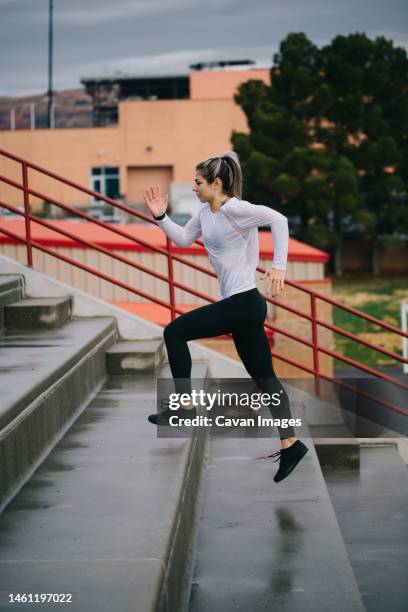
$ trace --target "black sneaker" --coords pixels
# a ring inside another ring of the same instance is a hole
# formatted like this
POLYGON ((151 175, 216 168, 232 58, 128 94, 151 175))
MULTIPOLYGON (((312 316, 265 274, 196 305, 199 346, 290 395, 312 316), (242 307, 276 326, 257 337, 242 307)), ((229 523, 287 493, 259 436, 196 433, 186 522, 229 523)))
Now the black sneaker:
POLYGON ((160 402, 160 411, 158 407, 158 413, 154 414, 148 416, 148 421, 154 424, 163 424, 157 421, 162 420, 164 424, 169 425, 168 421, 170 417, 175 413, 169 409, 170 404, 170 400, 167 398, 162 398, 160 402), (160 417, 163 413, 163 417, 161 420, 160 417))
POLYGON ((274 461, 280 460, 279 468, 278 471, 274 477, 274 481, 278 482, 282 480, 290 474, 303 457, 309 450, 299 439, 289 447, 276 452, 267 457, 277 457, 274 461))
MULTIPOLYGON (((175 416, 183 418, 194 418, 196 415, 196 411, 194 408, 190 409, 186 409, 180 408, 176 410, 172 410, 168 408, 162 412, 156 414, 152 414, 148 416, 148 420, 151 424, 169 426, 169 421, 170 417, 175 416)), ((173 426, 179 423, 173 421, 173 426)))

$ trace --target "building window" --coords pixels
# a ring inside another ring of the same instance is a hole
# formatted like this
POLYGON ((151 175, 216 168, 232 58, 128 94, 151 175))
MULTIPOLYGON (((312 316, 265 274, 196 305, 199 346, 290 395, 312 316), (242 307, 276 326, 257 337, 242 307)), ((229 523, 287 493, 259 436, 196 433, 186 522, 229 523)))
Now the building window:
MULTIPOLYGON (((118 199, 120 194, 119 169, 118 167, 93 167, 91 174, 91 189, 112 199, 118 199)), ((92 203, 99 203, 103 205, 105 203, 101 199, 92 197, 92 203)))

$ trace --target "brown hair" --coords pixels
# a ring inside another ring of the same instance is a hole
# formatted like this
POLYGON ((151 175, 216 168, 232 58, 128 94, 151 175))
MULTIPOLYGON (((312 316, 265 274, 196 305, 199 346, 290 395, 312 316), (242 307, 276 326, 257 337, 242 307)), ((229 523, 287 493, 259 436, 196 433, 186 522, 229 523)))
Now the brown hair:
POLYGON ((222 181, 223 190, 228 196, 242 198, 242 172, 238 156, 234 151, 228 151, 219 157, 212 157, 200 163, 196 166, 196 171, 200 173, 206 181, 212 184, 217 177, 222 181))

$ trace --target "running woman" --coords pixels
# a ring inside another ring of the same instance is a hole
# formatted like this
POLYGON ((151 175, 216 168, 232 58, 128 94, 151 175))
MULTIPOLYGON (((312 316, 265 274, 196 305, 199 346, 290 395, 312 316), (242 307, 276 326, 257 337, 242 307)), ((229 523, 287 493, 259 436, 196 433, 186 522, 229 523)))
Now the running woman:
MULTIPOLYGON (((148 186, 142 195, 155 220, 168 237, 178 246, 187 247, 202 236, 210 261, 218 277, 220 288, 220 300, 179 316, 164 329, 164 337, 171 371, 177 390, 185 390, 185 381, 191 378, 192 361, 187 342, 193 340, 231 333, 238 353, 248 373, 262 391, 270 394, 278 392, 281 398, 280 406, 269 408, 273 418, 291 418, 289 399, 274 371, 269 343, 264 328, 267 311, 266 301, 256 287, 255 273, 259 260, 258 226, 270 225, 274 244, 274 255, 272 267, 267 269, 263 278, 266 282, 266 294, 277 296, 283 291, 289 239, 287 217, 266 206, 252 204, 242 199, 242 172, 237 154, 231 150, 218 157, 212 157, 197 164, 193 190, 202 205, 183 229, 167 216, 168 196, 162 197, 159 186, 148 186)), ((297 438, 291 426, 284 428, 278 427, 282 449, 268 457, 277 457, 280 462, 274 481, 280 481, 290 474, 309 449, 297 438)), ((160 425, 168 425, 169 419, 174 413, 168 409, 160 413, 148 416, 149 422, 160 425)), ((178 416, 191 417, 195 415, 195 408, 191 405, 178 410, 178 416)))

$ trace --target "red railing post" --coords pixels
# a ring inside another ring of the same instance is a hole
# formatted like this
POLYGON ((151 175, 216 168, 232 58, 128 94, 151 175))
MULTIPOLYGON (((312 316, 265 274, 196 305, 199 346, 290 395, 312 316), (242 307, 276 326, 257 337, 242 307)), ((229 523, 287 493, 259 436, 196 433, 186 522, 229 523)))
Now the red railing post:
POLYGON ((313 363, 315 386, 315 391, 316 395, 320 395, 319 357, 318 344, 318 333, 316 320, 317 316, 316 311, 316 296, 313 294, 311 294, 311 313, 312 321, 311 319, 312 331, 313 357, 313 363))
POLYGON ((173 321, 176 317, 175 291, 174 288, 174 279, 173 260, 171 250, 171 240, 166 236, 166 242, 167 256, 168 266, 169 286, 170 302, 170 306, 171 320, 173 321))
POLYGON ((27 263, 30 268, 34 267, 33 266, 32 251, 31 236, 31 224, 29 216, 30 214, 29 189, 28 184, 28 179, 27 164, 24 162, 22 162, 22 171, 24 199, 25 219, 26 242, 27 256, 27 263))

